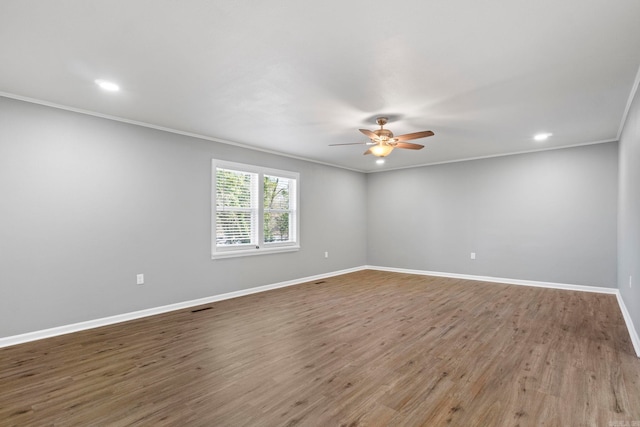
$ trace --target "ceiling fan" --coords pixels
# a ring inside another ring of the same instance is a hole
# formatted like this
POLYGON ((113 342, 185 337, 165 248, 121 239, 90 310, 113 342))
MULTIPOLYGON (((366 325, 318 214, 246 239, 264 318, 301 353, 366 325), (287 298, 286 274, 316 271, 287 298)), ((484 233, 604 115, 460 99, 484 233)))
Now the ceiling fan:
POLYGON ((389 118, 383 117, 377 117, 376 122, 381 128, 373 131, 363 129, 359 129, 363 134, 370 138, 371 141, 363 143, 330 144, 330 146, 353 145, 368 145, 372 146, 363 154, 372 154, 378 157, 384 157, 390 154, 394 148, 398 148, 418 150, 425 147, 419 144, 405 142, 405 141, 427 137, 435 135, 432 131, 424 131, 395 136, 390 130, 382 128, 387 122, 389 118))

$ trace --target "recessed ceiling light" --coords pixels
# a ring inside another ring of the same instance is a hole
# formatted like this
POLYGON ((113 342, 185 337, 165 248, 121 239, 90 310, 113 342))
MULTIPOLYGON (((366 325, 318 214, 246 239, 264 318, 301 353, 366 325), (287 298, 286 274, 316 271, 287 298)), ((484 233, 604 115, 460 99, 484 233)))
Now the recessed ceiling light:
POLYGON ((539 133, 534 136, 534 140, 539 141, 543 141, 547 140, 551 135, 552 137, 552 133, 539 133))
POLYGON ((378 159, 375 161, 377 162, 375 163, 380 165, 385 163, 385 160, 383 159, 378 159))
POLYGON ((105 90, 114 92, 120 90, 120 87, 115 83, 108 81, 99 79, 94 82, 101 88, 105 90))

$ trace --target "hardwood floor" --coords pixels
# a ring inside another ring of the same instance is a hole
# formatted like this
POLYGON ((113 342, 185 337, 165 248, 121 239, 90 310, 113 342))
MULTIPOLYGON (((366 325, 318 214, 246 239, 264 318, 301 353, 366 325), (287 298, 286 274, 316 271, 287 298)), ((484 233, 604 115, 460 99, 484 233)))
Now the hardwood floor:
POLYGON ((635 357, 615 296, 364 270, 337 277, 82 332, 0 349, 0 426, 128 426, 366 426, 640 426, 640 359, 635 357))

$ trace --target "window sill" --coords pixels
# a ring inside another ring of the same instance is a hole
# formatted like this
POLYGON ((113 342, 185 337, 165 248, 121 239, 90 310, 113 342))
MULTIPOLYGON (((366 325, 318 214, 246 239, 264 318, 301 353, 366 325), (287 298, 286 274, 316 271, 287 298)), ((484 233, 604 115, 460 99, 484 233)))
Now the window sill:
POLYGON ((216 252, 212 254, 212 259, 220 259, 240 257, 248 256, 272 254, 277 253, 294 252, 300 249, 299 244, 294 246, 265 247, 258 249, 252 249, 232 250, 216 252))

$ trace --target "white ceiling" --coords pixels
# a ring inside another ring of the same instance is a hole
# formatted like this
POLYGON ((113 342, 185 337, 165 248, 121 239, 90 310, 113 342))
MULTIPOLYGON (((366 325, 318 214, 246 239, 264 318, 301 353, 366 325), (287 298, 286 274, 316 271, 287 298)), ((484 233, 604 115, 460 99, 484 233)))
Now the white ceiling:
POLYGON ((137 0, 88 1, 84 0, 0 0, 0 92, 7 96, 25 98, 176 130, 362 171, 370 171, 616 140, 640 66, 640 0, 463 0, 347 1, 137 0), (383 167, 376 165, 372 156, 362 156, 366 146, 328 147, 333 143, 366 142, 358 128, 375 129, 375 116, 390 116, 389 128, 396 134, 432 129, 434 137, 413 141, 426 144, 422 151, 394 150, 383 167), (104 93, 93 82, 99 78, 115 81, 123 88, 119 93, 104 93), (532 141, 533 135, 543 130, 554 135, 544 143, 532 141))

